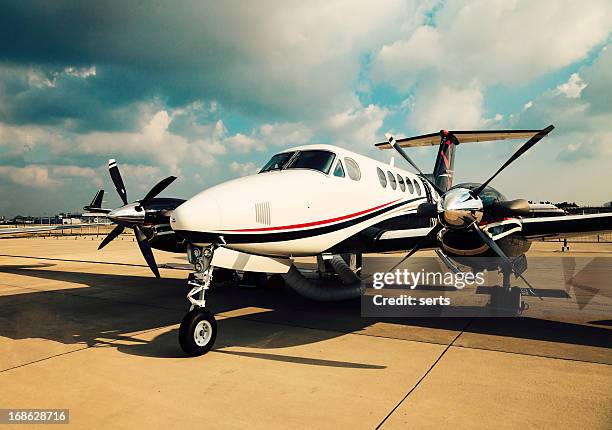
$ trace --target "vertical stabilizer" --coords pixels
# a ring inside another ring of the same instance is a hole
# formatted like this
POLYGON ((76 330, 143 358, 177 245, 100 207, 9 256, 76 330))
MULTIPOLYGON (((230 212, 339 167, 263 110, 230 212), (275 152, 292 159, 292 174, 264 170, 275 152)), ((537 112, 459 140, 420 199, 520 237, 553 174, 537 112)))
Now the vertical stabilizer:
POLYGON ((441 190, 446 191, 452 186, 454 173, 454 163, 456 147, 459 143, 458 139, 451 133, 445 130, 440 130, 440 140, 439 149, 433 172, 434 182, 441 190))

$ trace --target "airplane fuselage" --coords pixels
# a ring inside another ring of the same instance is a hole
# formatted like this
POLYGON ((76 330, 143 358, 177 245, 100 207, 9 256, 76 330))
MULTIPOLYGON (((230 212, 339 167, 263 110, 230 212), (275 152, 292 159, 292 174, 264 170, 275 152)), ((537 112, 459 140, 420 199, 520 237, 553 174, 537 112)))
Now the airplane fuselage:
POLYGON ((289 165, 222 183, 198 194, 177 208, 171 216, 170 223, 173 230, 194 245, 205 246, 213 242, 224 243, 227 248, 252 254, 293 257, 321 254, 375 226, 401 219, 403 228, 431 228, 429 220, 405 222, 407 217, 417 218, 416 209, 422 202, 438 200, 439 196, 427 183, 413 173, 336 146, 326 145, 308 145, 285 150, 281 153, 294 158, 293 166, 289 165), (324 159, 318 167, 298 167, 307 164, 312 153, 324 159), (300 164, 300 157, 307 160, 300 164))

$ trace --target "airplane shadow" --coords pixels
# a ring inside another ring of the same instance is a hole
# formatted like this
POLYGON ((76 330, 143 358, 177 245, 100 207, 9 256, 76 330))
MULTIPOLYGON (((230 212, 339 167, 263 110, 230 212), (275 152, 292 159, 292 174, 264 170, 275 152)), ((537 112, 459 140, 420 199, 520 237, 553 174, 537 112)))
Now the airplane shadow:
MULTIPOLYGON (((209 299, 209 311, 227 317, 218 319, 218 335, 215 351, 224 354, 318 366, 370 369, 385 368, 377 364, 358 363, 299 357, 271 353, 235 351, 230 348, 241 347, 268 350, 315 343, 352 333, 368 334, 443 344, 447 344, 461 331, 491 335, 606 348, 612 347, 612 331, 606 328, 573 323, 530 318, 361 318, 359 300, 336 303, 310 302, 283 286, 251 289, 225 285, 213 287, 209 299), (387 333, 365 331, 386 322, 387 333)), ((176 328, 148 337, 147 333, 179 323, 187 310, 185 279, 80 272, 53 270, 54 264, 40 264, 0 266, 0 273, 22 276, 18 281, 6 283, 25 290, 0 296, 0 336, 12 339, 40 338, 65 343, 83 343, 90 346, 113 346, 123 353, 158 358, 185 357, 178 345, 176 328), (43 290, 48 281, 81 285, 57 290, 43 290)))

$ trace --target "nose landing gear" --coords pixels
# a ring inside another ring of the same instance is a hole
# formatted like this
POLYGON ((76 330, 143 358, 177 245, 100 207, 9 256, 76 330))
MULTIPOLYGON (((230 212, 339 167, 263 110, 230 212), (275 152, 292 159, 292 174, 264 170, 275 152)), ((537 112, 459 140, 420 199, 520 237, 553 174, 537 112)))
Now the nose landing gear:
POLYGON ((199 356, 208 352, 213 346, 216 339, 217 331, 217 325, 214 315, 204 308, 206 303, 205 296, 206 292, 209 288, 212 280, 213 268, 211 263, 214 252, 215 245, 204 248, 190 247, 188 251, 189 261, 194 264, 195 269, 187 284, 192 287, 187 296, 191 304, 190 311, 186 314, 181 323, 179 330, 179 343, 184 352, 191 356, 199 356))

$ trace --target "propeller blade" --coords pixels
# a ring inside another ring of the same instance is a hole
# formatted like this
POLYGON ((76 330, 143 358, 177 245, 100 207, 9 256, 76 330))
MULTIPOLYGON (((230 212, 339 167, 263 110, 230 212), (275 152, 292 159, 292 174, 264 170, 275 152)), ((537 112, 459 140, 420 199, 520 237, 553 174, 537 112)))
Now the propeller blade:
POLYGON ((117 166, 117 163, 115 159, 109 159, 109 171, 111 178, 120 197, 124 204, 124 205, 128 205, 127 193, 119 170, 117 166))
POLYGON ((160 193, 175 180, 176 180, 176 176, 169 176, 156 184, 146 195, 141 201, 141 203, 144 203, 158 195, 160 193))
POLYGON ((474 223, 474 229, 483 241, 502 259, 504 263, 510 267, 513 267, 512 263, 502 250, 493 239, 484 232, 474 223))
POLYGON ((504 261, 504 264, 508 265, 516 277, 520 277, 527 285, 531 294, 538 297, 540 300, 544 300, 542 298, 535 290, 532 286, 522 274, 515 272, 513 264, 503 251, 497 244, 493 239, 484 232, 474 223, 474 228, 477 233, 486 244, 504 261))
POLYGON ((473 196, 478 196, 485 188, 498 174, 532 147, 544 137, 548 134, 554 129, 554 125, 550 125, 542 130, 531 138, 512 155, 493 175, 478 188, 473 192, 473 196))
POLYGON ((385 136, 392 147, 409 163, 412 167, 416 169, 423 179, 427 181, 438 193, 441 197, 445 192, 439 188, 436 184, 427 177, 411 159, 408 155, 397 143, 393 136, 387 133, 386 132, 385 136))
POLYGON ((150 245, 145 235, 142 231, 139 226, 134 226, 133 228, 139 246, 141 251, 144 258, 154 275, 158 278, 160 277, 159 271, 156 262, 150 245))
POLYGON ((103 240, 100 244, 98 248, 98 250, 102 249, 104 247, 122 233, 124 229, 124 227, 120 225, 117 225, 103 240))
POLYGON ((392 272, 394 270, 420 249, 427 243, 434 238, 443 227, 439 222, 430 231, 430 232, 419 241, 414 246, 396 265, 391 268, 388 272, 392 272))

